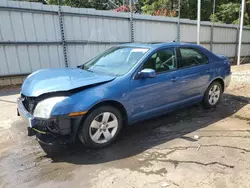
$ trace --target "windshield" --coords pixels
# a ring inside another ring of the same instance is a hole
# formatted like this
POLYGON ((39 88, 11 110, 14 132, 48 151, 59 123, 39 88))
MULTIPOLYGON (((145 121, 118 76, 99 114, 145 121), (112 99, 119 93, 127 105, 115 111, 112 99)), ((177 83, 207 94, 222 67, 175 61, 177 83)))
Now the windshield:
POLYGON ((131 70, 135 64, 139 61, 148 50, 148 49, 143 48, 125 47, 116 47, 108 50, 88 62, 84 64, 83 69, 86 70, 94 72, 98 72, 108 74, 120 76, 125 74, 131 70))

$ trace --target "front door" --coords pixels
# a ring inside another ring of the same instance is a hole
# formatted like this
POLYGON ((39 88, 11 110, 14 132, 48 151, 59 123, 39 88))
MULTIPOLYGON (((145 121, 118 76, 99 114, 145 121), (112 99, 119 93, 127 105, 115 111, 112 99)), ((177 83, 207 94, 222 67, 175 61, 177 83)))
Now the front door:
POLYGON ((154 69, 157 74, 155 78, 142 78, 132 79, 130 84, 131 90, 130 96, 131 100, 132 112, 132 121, 136 121, 137 119, 141 119, 151 117, 158 114, 163 113, 168 109, 173 108, 175 103, 180 100, 180 90, 179 85, 181 76, 177 68, 176 50, 173 48, 167 48, 156 51, 144 64, 141 70, 147 68, 154 69))

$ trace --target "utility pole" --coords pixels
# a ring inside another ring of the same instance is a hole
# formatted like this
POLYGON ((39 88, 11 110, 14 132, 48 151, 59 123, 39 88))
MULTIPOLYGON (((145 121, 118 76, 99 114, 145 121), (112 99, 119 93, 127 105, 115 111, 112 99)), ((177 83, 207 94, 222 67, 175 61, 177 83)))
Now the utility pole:
POLYGON ((214 0, 213 5, 213 17, 211 29, 211 38, 210 45, 210 49, 213 53, 213 42, 214 36, 213 38, 214 32, 214 20, 215 12, 216 4, 216 0, 214 0))
POLYGON ((201 5, 201 0, 198 0, 197 3, 197 45, 200 45, 200 19, 201 5))
POLYGON ((244 18, 244 14, 245 4, 245 0, 242 0, 241 7, 241 13, 240 24, 239 39, 238 52, 237 61, 237 65, 240 65, 241 49, 242 39, 242 37, 243 24, 244 18))

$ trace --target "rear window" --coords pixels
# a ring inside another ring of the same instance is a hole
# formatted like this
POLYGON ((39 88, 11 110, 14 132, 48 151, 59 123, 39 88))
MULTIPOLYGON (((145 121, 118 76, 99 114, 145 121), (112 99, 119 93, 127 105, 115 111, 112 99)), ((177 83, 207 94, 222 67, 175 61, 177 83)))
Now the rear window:
POLYGON ((208 58, 201 52, 197 49, 187 48, 180 48, 180 53, 181 57, 180 64, 180 68, 189 67, 195 66, 208 63, 208 58))

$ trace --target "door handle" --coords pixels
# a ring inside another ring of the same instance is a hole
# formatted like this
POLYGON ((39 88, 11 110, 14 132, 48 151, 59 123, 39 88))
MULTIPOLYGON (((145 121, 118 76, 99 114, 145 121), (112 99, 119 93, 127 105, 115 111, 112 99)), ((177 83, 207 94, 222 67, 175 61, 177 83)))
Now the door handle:
POLYGON ((177 81, 179 78, 180 77, 172 77, 170 80, 173 82, 177 81))
POLYGON ((208 73, 213 72, 213 69, 207 69, 208 70, 204 71, 208 73))

